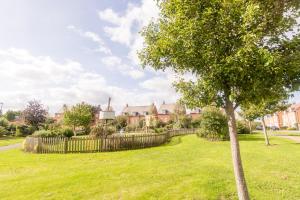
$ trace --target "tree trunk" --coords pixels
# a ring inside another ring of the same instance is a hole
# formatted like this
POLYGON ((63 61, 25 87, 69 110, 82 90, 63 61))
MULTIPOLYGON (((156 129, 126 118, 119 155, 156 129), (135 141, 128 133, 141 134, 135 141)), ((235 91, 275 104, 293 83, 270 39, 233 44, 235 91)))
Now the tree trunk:
POLYGON ((249 125, 249 129, 251 135, 252 132, 252 124, 250 120, 248 121, 249 125))
POLYGON ((262 117, 263 132, 264 133, 265 141, 266 145, 270 145, 268 136, 265 123, 264 117, 262 117))
POLYGON ((76 128, 74 124, 73 128, 74 136, 78 135, 76 133, 76 128))
POLYGON ((244 174, 240 152, 239 144, 237 136, 236 121, 234 113, 233 103, 229 100, 227 100, 226 103, 226 109, 225 107, 226 114, 228 118, 228 124, 230 137, 231 149, 235 178, 237 189, 239 200, 249 200, 249 196, 246 182, 244 174))

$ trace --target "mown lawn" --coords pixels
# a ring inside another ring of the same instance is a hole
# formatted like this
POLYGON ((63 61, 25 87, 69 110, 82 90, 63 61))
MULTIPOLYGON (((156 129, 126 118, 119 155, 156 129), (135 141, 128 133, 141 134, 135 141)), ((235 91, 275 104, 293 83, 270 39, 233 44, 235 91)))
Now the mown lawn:
MULTIPOLYGON (((0 199, 85 199, 148 199, 236 199, 235 185, 232 168, 229 142, 208 142, 193 135, 181 137, 175 137, 169 145, 147 149, 109 153, 54 155, 56 154, 41 155, 24 153, 19 150, 11 150, 0 153, 0 199)), ((300 144, 296 144, 292 141, 279 138, 271 137, 272 146, 266 147, 262 136, 258 135, 240 136, 243 162, 250 192, 252 199, 300 199, 300 144)))
POLYGON ((3 146, 8 146, 6 145, 21 143, 25 138, 20 137, 4 136, 5 137, 0 137, 0 147, 3 146))
POLYGON ((294 136, 300 136, 300 132, 298 131, 287 131, 282 130, 278 131, 268 131, 269 134, 277 135, 281 135, 294 136))

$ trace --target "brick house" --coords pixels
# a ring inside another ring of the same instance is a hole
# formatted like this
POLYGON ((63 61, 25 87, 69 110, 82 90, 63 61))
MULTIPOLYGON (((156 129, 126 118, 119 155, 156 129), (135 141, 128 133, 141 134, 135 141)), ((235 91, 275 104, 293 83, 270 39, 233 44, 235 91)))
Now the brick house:
POLYGON ((158 113, 157 118, 161 121, 165 123, 169 122, 171 120, 175 113, 181 112, 182 114, 186 114, 186 110, 185 107, 178 104, 177 103, 167 104, 164 102, 163 102, 158 111, 158 113))
POLYGON ((147 116, 151 116, 155 118, 157 117, 157 109, 155 105, 153 104, 145 106, 129 106, 127 103, 126 105, 122 112, 123 117, 124 116, 128 116, 128 121, 127 123, 131 125, 139 125, 139 123, 141 120, 145 120, 146 115, 147 116))
POLYGON ((299 129, 300 127, 300 103, 296 103, 298 104, 292 104, 289 108, 284 111, 282 111, 275 113, 271 115, 268 115, 263 118, 265 118, 266 126, 268 127, 275 126, 279 128, 287 127, 291 128, 295 128, 299 129))

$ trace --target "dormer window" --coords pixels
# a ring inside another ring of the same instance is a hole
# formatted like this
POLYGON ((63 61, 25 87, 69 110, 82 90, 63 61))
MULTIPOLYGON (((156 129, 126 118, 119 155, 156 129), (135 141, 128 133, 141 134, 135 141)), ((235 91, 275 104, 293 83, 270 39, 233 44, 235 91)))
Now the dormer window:
POLYGON ((148 115, 150 114, 146 111, 145 110, 144 115, 148 115))

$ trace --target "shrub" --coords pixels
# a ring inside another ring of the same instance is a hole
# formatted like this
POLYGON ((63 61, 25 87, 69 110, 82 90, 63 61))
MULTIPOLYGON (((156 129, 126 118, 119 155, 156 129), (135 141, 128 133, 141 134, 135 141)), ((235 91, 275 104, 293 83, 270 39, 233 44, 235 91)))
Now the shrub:
POLYGON ((154 132, 157 133, 162 133, 166 131, 167 131, 167 129, 163 127, 159 128, 154 128, 154 132))
POLYGON ((74 133, 72 129, 68 128, 62 128, 64 129, 60 129, 59 134, 60 135, 66 137, 70 137, 74 136, 74 133))
POLYGON ((57 135, 53 132, 49 130, 38 130, 40 131, 36 131, 32 134, 35 136, 44 137, 52 137, 57 135))
POLYGON ((210 140, 228 140, 229 138, 229 134, 228 130, 227 119, 223 113, 218 109, 214 107, 206 107, 203 111, 200 127, 201 127, 198 133, 198 136, 206 138, 210 140))
POLYGON ((192 127, 195 128, 200 128, 201 122, 201 118, 199 117, 195 119, 192 119, 191 124, 192 127))
POLYGON ((237 121, 237 133, 240 134, 250 134, 250 130, 248 126, 243 122, 241 121, 237 121))
POLYGON ((16 134, 14 135, 19 136, 26 136, 31 134, 35 132, 36 128, 32 127, 34 126, 21 125, 19 126, 17 126, 16 129, 16 134))
POLYGON ((110 126, 107 127, 107 129, 104 125, 98 124, 94 126, 93 126, 91 130, 90 135, 95 136, 101 136, 110 135, 114 133, 116 132, 114 131, 116 131, 114 127, 110 126))
POLYGON ((125 130, 127 132, 131 132, 136 130, 137 128, 137 126, 133 124, 132 125, 131 124, 127 125, 127 126, 125 130))
POLYGON ((283 126, 282 125, 281 130, 287 130, 289 128, 287 126, 283 126))
POLYGON ((2 117, 0 119, 0 126, 5 127, 5 128, 8 127, 9 123, 9 122, 6 118, 2 117))
POLYGON ((297 128, 295 127, 291 127, 287 128, 287 130, 297 130, 297 128))
POLYGON ((5 127, 1 126, 0 127, 0 137, 7 134, 8 132, 5 127))

